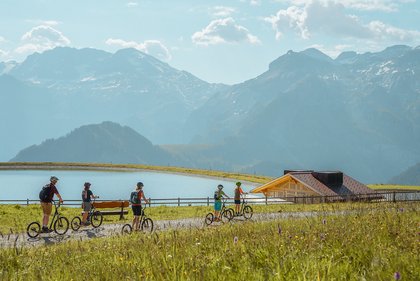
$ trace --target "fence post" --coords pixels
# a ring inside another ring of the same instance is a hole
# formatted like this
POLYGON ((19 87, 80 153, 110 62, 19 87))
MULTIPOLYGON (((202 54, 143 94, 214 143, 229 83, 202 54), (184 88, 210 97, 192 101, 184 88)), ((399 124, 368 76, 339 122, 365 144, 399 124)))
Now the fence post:
POLYGON ((268 205, 268 197, 269 196, 265 195, 265 204, 268 205))
POLYGON ((124 219, 123 215, 124 213, 123 214, 124 210, 124 201, 121 201, 121 207, 120 220, 124 219))
POLYGON ((151 199, 150 197, 148 201, 149 203, 149 207, 151 207, 151 199))
POLYGON ((180 198, 178 196, 178 206, 180 206, 180 198))
POLYGON ((29 199, 27 199, 27 207, 29 204, 29 199))
POLYGON ((209 204, 210 202, 210 200, 208 196, 207 199, 207 206, 211 205, 209 204))
POLYGON ((393 199, 392 199, 395 204, 396 201, 396 193, 397 192, 393 191, 393 199))

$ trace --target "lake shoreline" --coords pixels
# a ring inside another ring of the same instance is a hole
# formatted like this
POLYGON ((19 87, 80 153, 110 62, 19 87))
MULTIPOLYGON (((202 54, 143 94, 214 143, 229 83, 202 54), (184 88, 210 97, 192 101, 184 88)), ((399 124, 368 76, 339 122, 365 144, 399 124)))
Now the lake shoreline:
POLYGON ((186 172, 180 171, 174 171, 170 169, 166 170, 161 169, 153 169, 153 166, 149 168, 120 166, 119 164, 107 164, 103 165, 99 164, 79 164, 71 163, 63 165, 46 163, 38 164, 31 163, 29 164, 17 163, 9 164, 8 163, 0 163, 0 171, 13 170, 31 170, 54 171, 86 171, 109 172, 115 172, 120 173, 129 172, 127 173, 136 172, 146 172, 167 174, 182 175, 192 177, 214 179, 219 179, 234 183, 239 181, 247 185, 255 185, 260 182, 240 179, 240 175, 237 179, 225 175, 229 173, 220 172, 225 176, 210 175, 204 174, 205 172, 203 169, 203 174, 196 172, 200 170, 194 170, 194 173, 188 173, 188 168, 186 172))

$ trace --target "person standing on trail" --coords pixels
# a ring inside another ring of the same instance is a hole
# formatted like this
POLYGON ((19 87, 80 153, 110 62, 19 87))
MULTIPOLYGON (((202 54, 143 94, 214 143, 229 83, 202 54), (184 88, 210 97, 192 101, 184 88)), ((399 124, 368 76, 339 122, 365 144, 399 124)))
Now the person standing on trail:
POLYGON ((94 198, 99 198, 99 196, 95 196, 91 190, 90 189, 91 183, 87 182, 85 182, 84 185, 84 189, 82 192, 82 206, 83 210, 82 221, 82 225, 89 225, 89 222, 87 221, 88 215, 92 207, 91 199, 94 198))
POLYGON ((50 183, 45 185, 40 192, 39 196, 40 200, 40 202, 43 214, 42 225, 42 232, 45 233, 51 232, 51 231, 48 227, 49 218, 51 214, 52 210, 52 201, 55 193, 59 199, 59 204, 63 203, 63 200, 56 187, 56 185, 59 179, 55 176, 51 176, 50 179, 50 183))
POLYGON ((235 215, 239 215, 241 200, 241 195, 245 194, 241 188, 241 182, 236 182, 236 187, 234 191, 234 195, 235 211, 235 215))
POLYGON ((138 230, 139 228, 140 217, 142 213, 142 210, 141 201, 143 199, 147 205, 149 202, 146 198, 143 191, 143 186, 144 186, 142 182, 138 182, 136 186, 136 189, 131 193, 130 197, 130 201, 132 208, 132 209, 134 216, 132 224, 132 229, 134 230, 138 230))
POLYGON ((214 198, 215 202, 214 203, 215 221, 220 221, 220 213, 222 206, 222 198, 225 197, 230 198, 224 193, 223 189, 223 185, 219 184, 217 187, 217 189, 214 194, 214 198))

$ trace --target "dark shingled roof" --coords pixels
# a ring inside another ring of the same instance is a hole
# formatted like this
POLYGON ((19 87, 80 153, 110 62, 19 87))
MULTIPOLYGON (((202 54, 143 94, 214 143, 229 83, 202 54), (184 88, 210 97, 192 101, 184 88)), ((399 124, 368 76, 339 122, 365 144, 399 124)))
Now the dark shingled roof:
POLYGON ((336 196, 337 194, 328 187, 318 180, 310 173, 291 173, 291 176, 301 182, 305 184, 316 192, 322 194, 320 195, 332 196, 336 196))
POLYGON ((339 171, 331 172, 315 172, 312 170, 299 171, 293 170, 285 170, 285 175, 261 186, 256 188, 252 192, 264 192, 283 179, 287 181, 287 177, 290 177, 299 182, 300 182, 315 192, 323 196, 339 196, 353 194, 365 194, 372 193, 372 190, 365 185, 345 174, 339 171))
POLYGON ((311 187, 317 192, 323 195, 338 195, 357 194, 361 194, 372 193, 372 190, 365 185, 361 183, 347 175, 343 173, 343 183, 338 186, 329 186, 323 183, 312 175, 314 174, 310 172, 291 172, 292 177, 293 177, 311 187))
POLYGON ((350 190, 352 194, 361 194, 372 193, 372 191, 370 188, 354 179, 347 175, 343 174, 343 186, 344 186, 349 190, 350 190))

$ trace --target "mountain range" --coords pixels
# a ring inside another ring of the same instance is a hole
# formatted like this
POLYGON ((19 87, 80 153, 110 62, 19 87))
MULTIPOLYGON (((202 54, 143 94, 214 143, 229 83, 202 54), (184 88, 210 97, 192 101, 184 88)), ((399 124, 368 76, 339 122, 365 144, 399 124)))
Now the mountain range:
POLYGON ((417 164, 410 167, 406 170, 404 171, 400 174, 390 179, 389 182, 391 184, 397 184, 408 185, 419 186, 420 184, 420 163, 417 163, 417 164))
POLYGON ((383 182, 417 162, 420 157, 420 49, 403 46, 393 46, 381 52, 364 54, 344 53, 333 60, 317 50, 309 49, 298 53, 290 51, 270 64, 268 71, 255 78, 233 86, 226 91, 216 93, 200 111, 193 112, 191 119, 202 136, 201 143, 210 138, 218 142, 223 141, 223 154, 235 160, 234 165, 248 164, 245 170, 250 172, 263 162, 272 162, 275 166, 284 169, 291 167, 303 169, 314 167, 318 169, 341 169, 366 181, 383 182))
MULTIPOLYGON (((90 124, 97 124, 109 120, 130 127, 144 137, 154 149, 163 149, 165 156, 155 163, 165 165, 170 162, 196 167, 266 174, 274 176, 281 175, 283 169, 341 170, 367 183, 386 182, 420 160, 420 47, 392 46, 380 52, 359 54, 347 51, 334 59, 313 48, 298 52, 289 51, 271 63, 267 71, 254 78, 235 85, 210 84, 184 71, 177 70, 154 58, 134 49, 124 49, 113 54, 93 49, 58 48, 30 56, 21 64, 10 62, 0 64, 0 118, 7 121, 0 124, 1 143, 10 149, 0 152, 0 159, 19 159, 23 161, 42 159, 41 154, 28 154, 28 148, 18 153, 23 148, 39 143, 46 149, 54 143, 43 140, 68 136, 90 124)), ((106 147, 110 154, 103 158, 96 156, 90 160, 109 162, 111 151, 115 154, 123 152, 106 147)), ((145 159, 130 159, 139 162, 145 159)))
POLYGON ((110 120, 129 126, 157 143, 185 143, 190 139, 189 132, 181 129, 189 113, 204 104, 214 92, 227 87, 221 84, 210 84, 184 71, 177 70, 151 56, 133 49, 123 49, 113 54, 93 49, 77 49, 59 47, 41 54, 37 53, 30 56, 23 62, 12 67, 0 77, 1 108, 2 116, 13 121, 9 124, 5 124, 0 127, 0 132, 11 137, 4 143, 9 143, 11 150, 0 152, 0 159, 10 158, 23 147, 37 143, 48 138, 57 138, 80 126, 110 120), (37 104, 31 107, 32 99, 36 99, 37 104), (23 121, 25 126, 20 125, 21 118, 28 119, 23 121), (11 130, 21 131, 11 134, 11 130), (25 114, 20 113, 21 109, 25 114))

